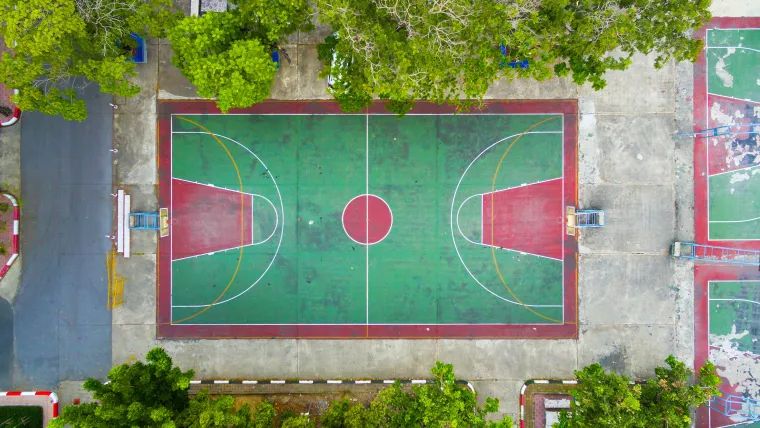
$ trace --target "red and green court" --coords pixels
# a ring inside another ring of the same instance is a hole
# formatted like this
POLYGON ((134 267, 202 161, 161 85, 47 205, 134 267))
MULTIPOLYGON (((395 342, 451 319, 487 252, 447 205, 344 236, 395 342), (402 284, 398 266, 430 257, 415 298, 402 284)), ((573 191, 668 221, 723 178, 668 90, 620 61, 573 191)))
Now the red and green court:
MULTIPOLYGON (((695 139, 695 239, 697 243, 760 250, 760 137, 751 126, 760 122, 760 18, 715 18, 694 36, 705 41, 705 47, 694 69, 694 131, 728 125, 733 135, 695 139)), ((741 416, 741 412, 756 411, 755 404, 760 398, 757 369, 760 360, 760 273, 757 267, 713 265, 695 266, 695 365, 698 369, 708 359, 716 364, 718 374, 723 380, 720 388, 725 398, 731 395, 734 401, 727 413, 721 401, 697 409, 697 426, 707 428, 733 426, 760 427, 760 423, 741 416)))
POLYGON ((160 102, 159 107, 159 203, 169 209, 170 235, 160 238, 158 262, 158 337, 208 337, 401 338, 456 337, 577 338, 577 241, 564 233, 565 206, 577 206, 577 105, 575 101, 487 102, 482 110, 456 115, 449 107, 420 103, 403 119, 387 114, 380 103, 359 114, 343 114, 333 102, 269 102, 223 115, 209 102, 160 102))
POLYGON ((753 128, 752 124, 760 124, 760 40, 760 18, 715 18, 695 36, 705 41, 705 48, 695 67, 694 90, 695 131, 729 125, 733 135, 695 139, 695 184, 696 242, 745 248, 760 248, 760 132, 760 126, 753 128))

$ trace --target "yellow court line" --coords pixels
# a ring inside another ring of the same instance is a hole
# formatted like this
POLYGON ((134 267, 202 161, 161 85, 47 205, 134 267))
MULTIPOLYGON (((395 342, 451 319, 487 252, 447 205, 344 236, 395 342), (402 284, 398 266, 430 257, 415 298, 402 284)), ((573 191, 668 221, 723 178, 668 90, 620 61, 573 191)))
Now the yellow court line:
MULTIPOLYGON (((542 318, 555 323, 563 323, 563 321, 551 318, 541 314, 525 304, 519 299, 507 284, 500 271, 499 264, 495 255, 494 237, 495 233, 494 228, 494 223, 495 219, 494 214, 494 198, 496 182, 500 168, 507 155, 515 143, 521 139, 524 135, 534 128, 546 122, 562 117, 563 116, 554 116, 538 122, 529 127, 510 143, 497 165, 494 175, 492 184, 491 197, 491 250, 495 268, 499 277, 509 293, 516 301, 526 309, 536 315, 542 318)), ((564 277, 563 279, 563 288, 564 286, 564 277)))
POLYGON ((194 125, 211 135, 222 147, 225 151, 230 159, 235 169, 240 188, 241 202, 241 243, 240 252, 238 258, 237 265, 229 282, 222 292, 212 303, 205 307, 200 311, 188 317, 175 321, 171 321, 167 324, 178 324, 196 317, 204 313, 222 299, 229 289, 237 276, 242 261, 245 238, 245 228, 244 224, 245 214, 244 210, 245 204, 245 196, 240 172, 238 166, 231 153, 223 142, 212 132, 203 126, 192 120, 179 116, 176 117, 179 119, 185 121, 194 125))

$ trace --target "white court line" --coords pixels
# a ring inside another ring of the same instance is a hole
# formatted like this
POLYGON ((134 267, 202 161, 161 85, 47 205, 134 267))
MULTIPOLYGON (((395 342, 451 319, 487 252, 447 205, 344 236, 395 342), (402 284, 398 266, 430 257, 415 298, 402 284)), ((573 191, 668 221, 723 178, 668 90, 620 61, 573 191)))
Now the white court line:
MULTIPOLYGON (((450 213, 450 229, 452 240, 457 255, 465 269, 477 284, 487 292, 500 300, 517 305, 520 305, 518 303, 505 298, 495 293, 481 283, 471 271, 463 259, 458 249, 456 242, 456 238, 454 230, 454 225, 456 221, 454 213, 454 207, 457 193, 465 176, 474 163, 485 153, 497 145, 505 141, 520 135, 539 134, 564 134, 564 131, 532 131, 514 134, 496 141, 485 149, 477 156, 472 160, 463 173, 460 178, 455 189, 451 204, 450 213)), ((552 116, 556 116, 558 114, 551 114, 552 116)))
MULTIPOLYGON (((273 174, 268 174, 274 185, 279 199, 280 199, 280 209, 283 214, 283 220, 280 225, 280 229, 281 231, 278 244, 274 254, 269 264, 262 274, 247 288, 234 296, 211 305, 207 304, 197 305, 173 305, 172 307, 184 308, 188 307, 195 308, 204 308, 210 306, 214 306, 223 304, 235 299, 249 291, 252 288, 264 277, 273 264, 281 246, 284 234, 285 219, 284 216, 284 208, 280 191, 273 174)), ((266 171, 269 171, 264 162, 253 152, 247 147, 237 141, 223 135, 214 133, 197 131, 199 132, 182 132, 188 134, 198 134, 213 135, 227 140, 236 144, 254 156, 266 171)))
POLYGON ((255 194, 243 191, 222 187, 207 183, 203 183, 191 180, 189 180, 177 177, 172 177, 172 179, 189 183, 208 187, 219 190, 227 191, 252 196, 256 195, 255 194))
MULTIPOLYGON (((534 256, 551 260, 562 261, 562 259, 555 258, 532 253, 500 246, 486 244, 482 242, 476 242, 469 239, 462 231, 460 225, 460 213, 462 208, 467 201, 473 198, 480 196, 482 201, 484 194, 476 194, 469 197, 462 202, 457 210, 456 219, 457 228, 460 234, 464 239, 470 243, 490 248, 494 248, 508 251, 515 252, 522 254, 534 256)), ((481 237, 484 230, 481 225, 481 237)), ((482 216, 481 218, 481 224, 482 226, 482 216)), ((482 207, 481 210, 482 213, 482 207)))
POLYGON ((753 166, 745 167, 741 168, 723 172, 712 174, 711 174, 707 177, 709 178, 722 175, 735 173, 739 171, 749 170, 752 169, 760 167, 760 165, 751 165, 753 166))
MULTIPOLYGON (((394 113, 372 113, 368 115, 367 113, 172 113, 171 116, 398 116, 394 113)), ((501 112, 465 113, 410 113, 405 114, 411 116, 496 116, 500 115, 505 116, 555 116, 563 113, 505 113, 501 112)), ((176 133, 187 133, 178 130, 176 133)), ((491 101, 500 101, 498 100, 488 100, 491 101)))
MULTIPOLYGON (((351 323, 312 323, 306 324, 302 323, 298 324, 289 323, 275 324, 270 323, 254 324, 200 324, 182 323, 183 326, 270 326, 368 326, 415 326, 419 327, 455 326, 470 326, 474 325, 481 326, 485 325, 490 326, 498 326, 502 327, 507 326, 516 324, 494 323, 438 323, 434 324, 422 323, 351 323)), ((516 325, 533 325, 537 326, 556 325, 558 323, 522 323, 516 325)))
POLYGON ((760 217, 754 217, 756 218, 752 218, 743 220, 709 220, 709 222, 714 223, 741 223, 754 221, 760 219, 760 217))
MULTIPOLYGON (((269 203, 273 210, 275 214, 276 218, 276 222, 274 228, 272 232, 265 240, 258 242, 254 242, 250 245, 260 245, 265 243, 269 241, 273 237, 277 230, 279 223, 279 214, 275 206, 272 201, 262 195, 252 194, 252 196, 255 200, 256 197, 263 199, 269 203)), ((253 208, 252 211, 253 213, 253 208)))
MULTIPOLYGON (((709 93, 709 55, 707 55, 707 49, 709 49, 709 28, 705 34, 705 74, 704 78, 705 82, 705 124, 705 128, 709 128, 710 124, 709 115, 710 110, 709 93)), ((707 226, 708 242, 711 238, 710 229, 710 211, 709 207, 710 195, 710 187, 709 183, 710 171, 710 162, 709 152, 710 148, 709 139, 700 139, 695 137, 696 141, 702 140, 701 143, 706 145, 705 154, 706 152, 705 166, 707 170, 706 176, 707 212, 707 226)))
POLYGON ((709 301, 734 301, 751 303, 753 304, 760 305, 760 302, 755 301, 746 299, 737 299, 717 298, 709 298, 709 301))
POLYGON ((354 242, 360 245, 368 246, 377 244, 384 240, 390 233, 392 229, 393 223, 393 213, 389 203, 381 197, 377 195, 371 194, 364 194, 356 196, 349 201, 344 208, 342 212, 341 219, 342 226, 344 231, 349 238, 354 242), (385 235, 384 235, 376 241, 369 243, 368 236, 368 229, 369 225, 368 220, 368 215, 369 196, 371 196, 380 199, 388 208, 391 215, 391 222, 388 230, 385 235), (344 219, 346 210, 351 203, 356 199, 360 198, 366 196, 367 196, 366 201, 365 213, 367 222, 366 229, 366 237, 367 243, 363 243, 353 239, 347 231, 345 225, 344 219))
POLYGON ((707 47, 706 45, 705 50, 714 49, 739 49, 760 52, 760 50, 758 49, 746 47, 738 46, 717 46, 707 47))
MULTIPOLYGON (((174 250, 173 245, 173 235, 174 237, 173 225, 171 221, 169 221, 170 243, 169 255, 170 263, 169 269, 170 279, 170 314, 169 321, 171 325, 174 319, 173 314, 173 276, 172 259, 174 250)), ((170 187, 170 220, 173 219, 174 214, 173 209, 173 204, 174 200, 173 195, 173 134, 174 136, 173 127, 173 116, 170 119, 170 129, 171 133, 170 140, 170 177, 169 181, 170 187)))
MULTIPOLYGON (((365 214, 366 218, 365 223, 365 231, 366 235, 365 240, 366 244, 366 256, 365 261, 366 267, 365 271, 366 277, 366 296, 365 300, 366 306, 366 324, 369 325, 369 245, 370 247, 369 238, 369 196, 367 196, 366 199, 365 214)), ((369 114, 367 114, 365 124, 365 161, 366 159, 365 168, 365 194, 369 195, 369 114)))
MULTIPOLYGON (((754 104, 759 104, 760 102, 755 100, 749 99, 743 99, 726 95, 714 93, 707 92, 708 95, 711 95, 717 97, 729 99, 742 102, 748 102, 754 104)), ((717 138, 715 137, 707 137, 710 138, 717 138)), ((720 125, 723 126, 728 126, 726 125, 720 125)), ((719 136, 716 137, 720 137, 720 134, 719 136)))

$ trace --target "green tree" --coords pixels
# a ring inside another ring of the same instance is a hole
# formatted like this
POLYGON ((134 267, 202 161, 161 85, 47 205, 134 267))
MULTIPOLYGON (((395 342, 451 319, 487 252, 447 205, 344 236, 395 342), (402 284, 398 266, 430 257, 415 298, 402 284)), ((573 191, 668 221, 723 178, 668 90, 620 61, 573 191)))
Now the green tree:
POLYGON ((265 99, 269 96, 277 66, 271 59, 272 48, 276 48, 279 40, 297 30, 310 30, 313 26, 311 22, 311 8, 306 0, 235 0, 236 8, 224 13, 207 13, 202 17, 186 17, 168 33, 174 52, 172 62, 198 89, 198 94, 204 98, 216 98, 218 107, 224 112, 236 107, 248 107, 265 99))
POLYGON ((247 404, 241 407, 239 411, 234 411, 234 398, 231 396, 221 396, 215 399, 211 398, 208 391, 204 389, 191 400, 188 407, 175 419, 177 427, 192 428, 210 428, 214 427, 235 428, 244 428, 253 427, 251 420, 251 411, 247 404))
POLYGON ((182 372, 178 367, 174 367, 171 359, 163 349, 155 348, 146 355, 147 364, 139 362, 117 366, 111 369, 108 374, 109 383, 103 383, 94 379, 88 379, 84 384, 85 390, 90 391, 98 402, 64 407, 60 416, 51 422, 50 427, 61 428, 68 426, 75 428, 130 428, 135 427, 148 428, 153 427, 170 428, 182 426, 174 423, 175 418, 191 407, 188 392, 190 381, 194 374, 192 370, 182 372))
POLYGON ((50 115, 59 115, 68 120, 83 120, 88 116, 85 104, 76 93, 93 82, 99 84, 101 92, 126 97, 135 96, 140 88, 129 80, 135 75, 134 63, 126 61, 134 42, 129 35, 135 33, 144 36, 162 37, 181 13, 171 11, 172 0, 0 0, 0 34, 12 52, 3 52, 0 62, 0 82, 10 88, 20 89, 20 94, 14 96, 14 100, 23 111, 35 110, 50 115))
POLYGON ((575 373, 579 382, 578 387, 572 393, 571 412, 563 411, 555 427, 566 428, 650 428, 654 427, 687 428, 691 426, 690 408, 705 404, 712 396, 721 394, 717 388, 721 382, 714 365, 708 361, 700 370, 693 384, 688 383, 693 373, 684 364, 671 355, 665 360, 669 367, 656 367, 654 379, 648 379, 645 383, 632 385, 629 378, 612 373, 606 373, 600 364, 593 364, 575 373))
POLYGON ((314 0, 322 21, 336 29, 336 38, 325 42, 326 48, 332 52, 321 52, 320 56, 325 66, 321 76, 341 76, 331 91, 344 110, 355 111, 369 104, 373 97, 390 100, 389 110, 402 115, 411 108, 413 100, 424 99, 468 108, 482 99, 490 85, 499 78, 531 78, 542 81, 555 75, 564 76, 572 73, 572 78, 578 85, 589 81, 596 90, 605 87, 604 74, 610 70, 625 70, 631 63, 631 56, 637 52, 657 52, 656 66, 661 67, 671 59, 695 61, 703 43, 691 38, 689 31, 698 28, 710 19, 709 0, 429 0, 314 0), (530 60, 527 69, 509 67, 506 63, 514 60, 530 60))
POLYGON ((497 399, 487 398, 484 407, 478 406, 475 393, 456 383, 452 365, 436 362, 430 373, 437 379, 435 384, 413 386, 409 391, 397 383, 379 393, 367 409, 360 404, 351 405, 347 400, 333 402, 322 421, 322 426, 326 428, 395 427, 477 427, 508 428, 513 426, 510 418, 505 417, 499 422, 486 421, 487 415, 498 411, 499 403, 497 399))

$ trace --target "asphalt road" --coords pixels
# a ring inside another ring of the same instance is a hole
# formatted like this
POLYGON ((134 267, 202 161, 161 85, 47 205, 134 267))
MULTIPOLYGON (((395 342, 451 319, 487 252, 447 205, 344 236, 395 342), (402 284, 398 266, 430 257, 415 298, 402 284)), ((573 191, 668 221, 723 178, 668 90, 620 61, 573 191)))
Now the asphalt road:
POLYGON ((106 236, 111 232, 112 216, 112 146, 113 112, 108 103, 112 98, 101 93, 93 84, 82 93, 88 105, 89 118, 81 123, 71 122, 37 113, 24 113, 21 122, 21 176, 22 180, 21 249, 23 260, 20 291, 14 303, 14 327, 15 349, 13 387, 19 389, 43 389, 56 388, 61 380, 79 380, 89 377, 104 379, 111 365, 111 313, 106 309, 107 291, 105 256, 111 245, 106 236))

